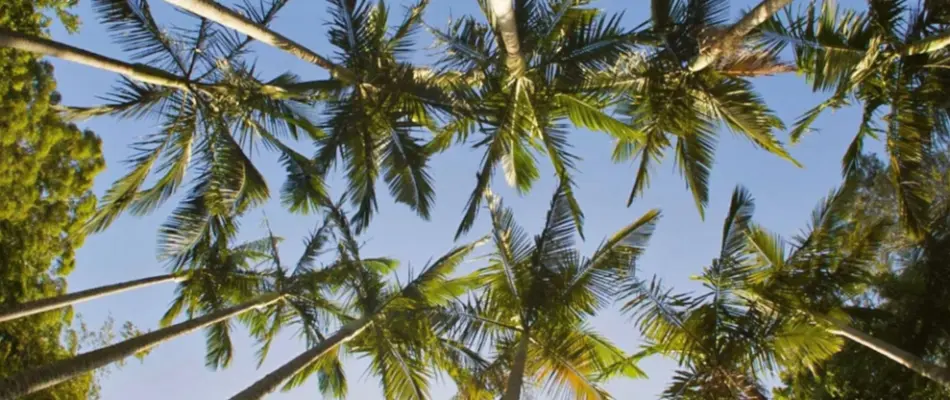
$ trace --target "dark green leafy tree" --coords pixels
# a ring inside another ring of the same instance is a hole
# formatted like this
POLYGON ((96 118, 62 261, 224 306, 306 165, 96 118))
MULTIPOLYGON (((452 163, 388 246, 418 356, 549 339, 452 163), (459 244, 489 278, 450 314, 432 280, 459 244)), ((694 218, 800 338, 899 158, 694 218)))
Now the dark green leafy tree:
POLYGON ((900 222, 911 236, 922 235, 926 227, 931 190, 926 167, 933 155, 942 152, 950 131, 950 109, 943 96, 950 84, 948 69, 950 37, 945 1, 921 1, 917 6, 906 0, 871 0, 866 11, 839 10, 833 2, 811 3, 799 14, 789 13, 786 17, 768 24, 765 29, 766 37, 780 48, 787 45, 793 47, 797 66, 815 91, 832 93, 829 98, 800 117, 791 132, 792 142, 799 141, 824 110, 855 104, 862 108, 862 118, 855 137, 843 158, 843 174, 852 173, 866 138, 878 138, 886 143, 891 178, 897 188, 901 214, 900 222))
POLYGON ((638 355, 627 355, 589 325, 588 319, 613 302, 616 283, 633 270, 659 217, 659 210, 652 210, 611 236, 588 258, 582 257, 574 247, 577 233, 566 188, 562 186, 555 192, 542 232, 532 240, 515 222, 513 212, 505 208, 498 198, 488 193, 486 201, 492 218, 492 239, 495 247, 488 266, 475 273, 482 285, 471 299, 458 301, 439 311, 438 326, 452 342, 490 350, 494 361, 482 362, 478 357, 464 356, 473 368, 463 371, 448 371, 458 383, 459 399, 480 399, 501 396, 506 400, 516 400, 537 388, 544 391, 543 398, 567 398, 586 399, 611 397, 600 384, 614 377, 643 378, 645 373, 636 366, 638 355))
MULTIPOLYGON (((95 209, 95 198, 91 191, 93 178, 104 166, 98 137, 90 131, 83 131, 63 120, 54 110, 59 101, 51 66, 38 60, 31 54, 0 47, 0 161, 0 207, 0 277, 0 309, 26 301, 58 295, 66 291, 65 278, 75 267, 74 251, 84 242, 82 225, 95 209)), ((77 351, 79 342, 68 338, 73 317, 70 308, 32 316, 21 320, 0 324, 0 376, 7 376, 40 364, 70 357, 77 351)), ((0 7, 0 28, 33 35, 43 35, 51 22, 42 12, 53 11, 70 31, 78 29, 78 19, 68 12, 69 2, 12 0, 0 7)), ((26 399, 87 398, 95 388, 95 378, 89 373, 73 382, 35 394, 26 399)))
POLYGON ((656 277, 650 282, 633 278, 621 288, 627 300, 622 309, 635 317, 641 333, 647 339, 646 352, 676 359, 680 367, 661 397, 671 399, 767 399, 762 381, 771 374, 785 370, 806 371, 836 352, 842 344, 840 339, 800 317, 760 308, 743 293, 755 278, 757 260, 749 253, 750 237, 766 240, 772 239, 750 225, 755 204, 750 194, 741 187, 734 191, 729 211, 724 221, 722 243, 719 254, 695 279, 702 283, 704 290, 701 294, 680 294, 664 287, 656 277))

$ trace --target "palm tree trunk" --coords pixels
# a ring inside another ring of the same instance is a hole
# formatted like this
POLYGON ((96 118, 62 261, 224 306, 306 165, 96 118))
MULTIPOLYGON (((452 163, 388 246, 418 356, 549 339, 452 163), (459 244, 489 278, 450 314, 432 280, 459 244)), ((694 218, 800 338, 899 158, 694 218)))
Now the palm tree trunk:
POLYGON ((182 78, 143 64, 130 64, 82 49, 46 39, 23 34, 0 28, 0 46, 59 58, 65 60, 124 75, 136 80, 152 84, 185 90, 189 90, 189 82, 182 78))
POLYGON ((257 24, 236 12, 211 0, 164 0, 167 2, 180 8, 237 31, 261 42, 285 51, 305 61, 319 66, 329 71, 333 77, 346 81, 354 79, 351 73, 325 58, 290 39, 263 26, 257 24))
POLYGON ((834 334, 844 337, 887 357, 925 377, 934 381, 946 387, 950 387, 950 370, 926 361, 915 355, 907 352, 891 344, 851 327, 845 323, 829 318, 824 318, 835 327, 829 330, 834 334))
POLYGON ((103 286, 55 297, 19 304, 0 312, 0 323, 76 304, 90 300, 131 290, 167 282, 178 282, 186 278, 178 275, 168 274, 103 286))
POLYGON ((362 318, 353 321, 343 326, 336 332, 319 343, 281 366, 231 398, 231 400, 254 400, 259 399, 277 389, 280 384, 308 366, 332 349, 349 340, 357 335, 370 324, 371 320, 367 318, 362 318))
POLYGON ((515 12, 512 7, 512 0, 490 0, 489 5, 495 20, 495 26, 504 44, 507 55, 506 60, 506 64, 509 74, 513 77, 518 77, 522 76, 526 69, 526 62, 520 50, 520 41, 518 32, 515 12))
POLYGON ((735 24, 717 38, 698 56, 690 63, 689 68, 690 72, 697 72, 707 67, 711 64, 731 45, 738 43, 747 35, 759 25, 765 22, 781 9, 792 2, 792 0, 764 0, 747 13, 735 24))
POLYGON ((519 400, 522 390, 527 357, 528 345, 530 340, 528 331, 525 330, 519 343, 516 355, 510 372, 508 381, 504 395, 502 400, 519 400))
POLYGON ((167 341, 243 313, 249 310, 271 304, 281 299, 280 294, 266 294, 248 302, 209 314, 132 338, 110 346, 89 352, 39 368, 0 379, 0 400, 12 400, 38 391, 149 349, 167 341))

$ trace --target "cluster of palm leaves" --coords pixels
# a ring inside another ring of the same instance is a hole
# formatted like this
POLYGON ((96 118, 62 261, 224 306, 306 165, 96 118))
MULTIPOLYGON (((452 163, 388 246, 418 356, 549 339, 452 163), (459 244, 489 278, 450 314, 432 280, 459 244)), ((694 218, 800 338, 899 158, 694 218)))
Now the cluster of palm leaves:
POLYGON ((809 231, 789 244, 751 223, 752 196, 737 188, 724 226, 721 252, 698 278, 709 293, 686 296, 635 276, 634 266, 659 215, 654 210, 609 238, 587 259, 574 250, 576 236, 582 237, 583 211, 575 196, 576 161, 568 134, 576 127, 606 133, 615 140, 614 161, 635 161, 636 173, 628 204, 649 187, 651 167, 670 149, 701 214, 705 208, 719 129, 727 128, 767 151, 797 164, 775 135, 786 127, 753 88, 751 78, 795 71, 831 98, 805 113, 792 127, 792 141, 799 140, 823 110, 858 103, 865 112, 857 135, 844 160, 844 174, 850 177, 866 136, 885 138, 903 226, 910 237, 926 236, 931 205, 927 164, 945 148, 950 125, 950 105, 940 94, 950 88, 950 15, 936 2, 927 0, 914 7, 903 0, 869 0, 867 12, 840 12, 828 1, 793 10, 787 0, 766 0, 730 25, 726 0, 652 0, 650 20, 629 30, 621 25, 621 16, 594 9, 586 0, 481 0, 484 17, 464 16, 439 29, 422 22, 427 0, 411 5, 401 18, 393 17, 384 1, 328 0, 330 55, 322 55, 268 28, 287 0, 246 2, 233 9, 210 0, 166 0, 195 20, 194 27, 166 29, 153 19, 148 0, 92 0, 97 13, 135 64, 42 38, 0 29, 0 45, 57 57, 124 75, 102 105, 61 109, 74 120, 104 115, 154 119, 159 129, 134 145, 130 171, 109 188, 88 228, 103 231, 122 213, 149 214, 187 185, 187 192, 160 231, 162 251, 171 273, 32 303, 0 315, 2 321, 145 285, 177 281, 179 293, 157 331, 0 381, 0 398, 32 392, 150 348, 179 335, 207 327, 209 367, 226 367, 232 358, 230 318, 237 317, 261 343, 261 361, 279 331, 297 325, 308 350, 248 387, 235 398, 259 398, 281 386, 288 390, 315 374, 324 393, 341 397, 347 391, 340 360, 344 354, 367 354, 388 398, 428 398, 428 383, 440 373, 454 378, 461 399, 518 398, 525 391, 540 390, 553 397, 608 398, 601 383, 615 376, 642 377, 635 361, 651 353, 674 357, 681 367, 665 395, 671 398, 765 398, 761 380, 779 370, 810 369, 839 349, 842 337, 866 345, 938 382, 950 382, 947 371, 851 328, 841 310, 849 293, 859 289, 880 243, 881 225, 848 213, 850 187, 840 190, 818 208, 809 231), (392 197, 427 219, 436 201, 428 161, 450 147, 467 144, 484 152, 456 238, 469 231, 486 202, 492 224, 490 262, 473 274, 457 277, 453 270, 475 249, 475 243, 455 248, 403 284, 391 277, 397 265, 393 259, 361 257, 357 235, 369 225, 377 209, 376 183, 382 178, 392 197), (235 245, 240 217, 270 198, 268 183, 251 160, 257 146, 278 153, 288 175, 280 191, 282 203, 290 212, 319 214, 321 221, 295 265, 280 262, 277 236, 235 245), (549 159, 559 184, 541 233, 531 240, 489 188, 499 165, 509 185, 525 194, 539 178, 538 155, 549 159), (587 320, 619 299, 649 342, 642 353, 627 355, 594 330, 587 320), (253 40, 272 46, 326 71, 326 79, 303 81, 290 72, 265 79, 245 57, 253 40), (425 28, 442 51, 432 66, 413 64, 416 34, 425 28), (332 202, 323 183, 338 166, 348 183, 343 201, 332 202), (296 150, 301 139, 317 148, 310 157, 296 150), (793 50, 794 62, 782 61, 786 47, 793 50), (332 253, 331 261, 318 267, 317 258, 332 253))
POLYGON ((177 296, 161 322, 162 328, 73 358, 0 380, 0 398, 11 398, 36 391, 144 351, 179 336, 206 327, 208 367, 226 367, 232 359, 231 319, 236 317, 261 344, 256 354, 262 363, 276 335, 295 326, 308 349, 234 396, 238 399, 257 399, 279 388, 292 389, 316 374, 321 391, 336 398, 345 396, 347 388, 340 358, 348 354, 370 357, 372 373, 377 376, 388 398, 428 398, 430 381, 441 372, 457 380, 461 398, 482 398, 504 390, 506 398, 519 398, 523 387, 539 388, 580 398, 609 396, 598 384, 614 376, 642 377, 635 361, 591 328, 586 321, 615 297, 614 281, 631 275, 637 257, 641 254, 659 215, 653 210, 608 239, 588 260, 573 250, 575 230, 564 190, 557 190, 543 230, 532 243, 496 197, 489 196, 494 248, 489 265, 468 275, 454 276, 454 271, 485 239, 457 247, 429 264, 405 283, 390 277, 399 264, 395 259, 364 257, 350 218, 337 203, 323 205, 321 223, 305 241, 304 252, 294 265, 283 265, 278 250, 280 239, 272 234, 258 240, 234 245, 232 234, 197 247, 186 257, 176 256, 168 262, 172 274, 82 292, 27 304, 3 314, 4 321, 151 284, 178 280, 177 296), (327 263, 316 264, 323 254, 332 254, 327 263), (189 319, 173 324, 183 311, 189 319), (490 356, 482 356, 485 345, 492 349, 490 356))

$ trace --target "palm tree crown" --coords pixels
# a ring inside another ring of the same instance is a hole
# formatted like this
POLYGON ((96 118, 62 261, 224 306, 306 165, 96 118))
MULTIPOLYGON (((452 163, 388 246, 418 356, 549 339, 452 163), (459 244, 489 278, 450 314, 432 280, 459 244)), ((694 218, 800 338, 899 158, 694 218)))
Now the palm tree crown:
POLYGON ((649 282, 634 278, 623 288, 628 298, 623 309, 636 316, 641 333, 648 340, 647 351, 665 355, 677 360, 680 366, 662 397, 673 399, 767 399, 761 380, 778 369, 795 370, 814 367, 839 349, 842 342, 831 334, 800 317, 763 308, 745 295, 758 277, 755 272, 760 260, 753 256, 751 246, 772 244, 773 238, 751 225, 754 203, 749 193, 740 187, 735 190, 724 225, 720 253, 697 279, 707 292, 696 296, 676 293, 667 288, 655 277, 649 282))
POLYGON ((504 399, 518 399, 524 387, 534 386, 546 388, 549 396, 569 398, 609 398, 599 383, 616 376, 642 377, 643 373, 636 365, 637 357, 626 355, 589 325, 587 320, 613 300, 616 280, 630 273, 650 236, 660 212, 653 210, 607 239, 590 258, 583 258, 574 248, 575 227, 565 187, 561 187, 555 193, 541 233, 531 240, 515 222, 512 211, 503 207, 500 199, 490 194, 486 198, 492 219, 492 240, 495 246, 489 265, 475 273, 484 286, 469 300, 457 302, 442 311, 439 324, 451 339, 480 348, 490 345, 496 360, 482 365, 471 374, 460 374, 460 398, 478 398, 486 393, 505 392, 504 399))

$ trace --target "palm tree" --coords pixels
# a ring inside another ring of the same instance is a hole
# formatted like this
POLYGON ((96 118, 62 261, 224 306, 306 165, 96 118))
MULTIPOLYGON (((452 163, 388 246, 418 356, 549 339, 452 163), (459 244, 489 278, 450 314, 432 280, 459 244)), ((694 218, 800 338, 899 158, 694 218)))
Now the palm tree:
POLYGON ((0 400, 14 399, 35 392, 141 352, 146 351, 160 344, 189 333, 260 307, 264 307, 280 300, 281 296, 277 294, 265 294, 257 297, 249 301, 193 319, 132 338, 119 343, 79 355, 53 364, 0 379, 0 400))
POLYGON ((131 64, 71 46, 46 39, 32 36, 5 29, 0 29, 0 46, 17 49, 23 51, 56 57, 96 68, 121 74, 146 83, 184 90, 188 90, 189 82, 176 76, 169 75, 164 71, 149 67, 143 64, 131 64))
POLYGON ((326 84, 321 98, 324 114, 319 125, 327 134, 313 139, 318 149, 314 160, 320 171, 331 170, 340 156, 349 183, 348 192, 352 203, 358 207, 353 222, 358 232, 367 226, 376 208, 375 185, 381 174, 395 200, 408 205, 424 218, 428 218, 434 197, 430 175, 427 169, 428 154, 418 133, 424 129, 432 130, 454 111, 454 100, 442 87, 459 83, 453 74, 441 74, 415 67, 406 60, 414 48, 412 35, 420 27, 423 10, 429 1, 422 0, 410 8, 406 16, 399 25, 391 29, 385 25, 390 12, 383 1, 374 5, 366 1, 329 0, 331 20, 329 34, 331 44, 336 47, 335 57, 324 57, 250 19, 210 0, 167 0, 172 4, 229 27, 328 70, 332 77, 326 84))
POLYGON ((806 319, 809 323, 868 348, 940 384, 950 387, 950 370, 936 365, 900 348, 852 327, 848 322, 849 317, 844 311, 849 299, 861 292, 868 279, 869 272, 877 262, 885 225, 879 221, 862 221, 849 218, 852 211, 850 187, 829 195, 814 211, 810 228, 795 240, 787 257, 783 241, 759 228, 749 235, 749 252, 756 258, 755 271, 750 275, 752 284, 746 294, 763 310, 769 310, 806 319))
POLYGON ((614 161, 637 159, 637 172, 628 204, 649 186, 651 164, 660 161, 668 148, 675 147, 677 167, 685 179, 702 216, 708 201, 708 182, 713 163, 719 125, 751 140, 753 144, 797 165, 774 135, 774 131, 784 129, 784 125, 754 90, 748 78, 788 71, 790 67, 779 62, 778 52, 741 33, 748 31, 739 24, 722 37, 737 36, 725 45, 717 45, 714 38, 709 58, 702 51, 709 36, 728 20, 728 0, 654 0, 651 5, 652 15, 641 35, 652 39, 657 44, 652 48, 624 56, 611 68, 599 74, 599 85, 620 92, 622 96, 619 111, 630 118, 630 124, 643 135, 641 140, 620 140, 614 151, 614 161), (690 60, 698 57, 711 64, 708 68, 688 64, 690 60))
POLYGON ((940 17, 941 6, 928 1, 917 7, 898 0, 869 1, 867 12, 839 11, 833 2, 823 2, 820 8, 813 3, 804 9, 804 13, 773 21, 765 26, 765 35, 780 48, 788 44, 794 48, 798 68, 812 85, 814 91, 831 92, 830 98, 803 114, 796 123, 791 135, 793 142, 799 141, 823 111, 849 105, 854 98, 861 106, 863 115, 855 137, 843 158, 843 174, 848 175, 853 172, 865 139, 882 137, 886 142, 892 180, 900 188, 898 198, 902 215, 901 223, 912 236, 922 236, 931 199, 928 194, 929 179, 925 170, 933 154, 943 151, 940 143, 947 138, 950 109, 943 96, 947 87, 947 59, 950 35, 940 17))
POLYGON ((750 267, 747 237, 755 232, 750 225, 754 207, 753 199, 745 189, 739 187, 734 191, 728 214, 724 221, 722 242, 719 254, 697 279, 707 292, 697 295, 678 294, 667 288, 655 277, 649 282, 634 278, 621 289, 629 299, 622 309, 636 316, 641 333, 647 340, 646 351, 651 354, 660 354, 676 359, 681 367, 675 373, 672 384, 663 392, 663 399, 766 399, 760 380, 779 369, 797 369, 812 368, 819 362, 835 353, 841 346, 840 340, 821 329, 810 325, 800 318, 794 318, 772 311, 764 312, 742 295, 754 269, 750 267))
POLYGON ((16 305, 0 312, 0 323, 48 311, 115 294, 167 282, 181 282, 186 277, 173 274, 167 274, 93 288, 77 292, 16 305))
MULTIPOLYGON (((308 349, 235 395, 232 399, 258 399, 277 389, 285 381, 284 389, 288 390, 304 382, 308 376, 317 371, 334 370, 332 378, 340 389, 345 388, 345 381, 340 368, 327 366, 337 362, 342 351, 370 356, 372 371, 380 377, 386 398, 428 399, 428 382, 432 367, 426 364, 434 359, 427 355, 427 345, 436 340, 426 313, 434 307, 442 305, 465 292, 471 285, 471 278, 450 279, 452 272, 480 242, 457 247, 423 269, 420 274, 403 286, 387 285, 383 278, 399 264, 391 260, 379 259, 365 259, 360 256, 359 246, 349 220, 339 206, 330 205, 327 214, 337 232, 339 262, 347 267, 344 275, 332 289, 342 289, 347 302, 340 317, 340 326, 331 334, 308 339, 308 349)), ((343 392, 335 391, 336 396, 342 396, 343 392)))
MULTIPOLYGON (((273 303, 284 300, 288 293, 273 290, 265 284, 265 276, 254 271, 251 264, 272 256, 268 251, 272 239, 253 241, 230 246, 236 234, 235 216, 211 218, 212 222, 194 243, 176 240, 190 226, 185 223, 169 223, 164 226, 160 240, 163 257, 168 259, 171 271, 169 275, 152 278, 153 283, 164 279, 179 280, 178 296, 162 320, 161 329, 45 366, 5 378, 0 385, 0 398, 14 398, 34 392, 73 378, 133 355, 145 352, 160 344, 200 329, 207 328, 208 336, 207 365, 214 367, 227 365, 233 352, 229 334, 229 319, 256 309, 263 309, 273 303), (172 324, 176 316, 184 310, 190 319, 176 324, 172 324)), ((127 284, 112 285, 121 288, 127 284)))
POLYGON ((539 176, 534 154, 543 154, 548 157, 571 205, 571 214, 580 228, 583 213, 574 197, 572 174, 576 157, 569 152, 568 121, 575 126, 606 132, 620 140, 633 141, 639 137, 636 131, 604 111, 611 101, 604 90, 588 86, 594 71, 611 64, 629 48, 634 37, 619 27, 619 16, 602 14, 573 0, 546 1, 516 0, 512 8, 511 0, 480 1, 488 23, 465 17, 451 23, 446 32, 430 28, 445 51, 438 65, 460 74, 468 83, 453 89, 463 111, 439 131, 430 145, 434 152, 447 148, 454 140, 465 141, 477 128, 482 135, 473 146, 486 149, 457 236, 470 229, 478 213, 483 196, 498 165, 502 165, 508 183, 522 192, 528 191, 539 176))
POLYGON ((639 378, 645 375, 635 364, 638 356, 628 356, 588 325, 587 320, 612 301, 616 282, 631 271, 652 232, 659 215, 657 210, 649 211, 639 219, 608 238, 590 258, 583 258, 573 247, 576 232, 566 188, 562 186, 555 193, 541 234, 531 240, 515 222, 512 213, 492 193, 486 196, 492 222, 492 236, 495 248, 489 265, 475 273, 483 285, 471 300, 456 302, 440 311, 439 326, 449 338, 479 348, 492 346, 496 360, 480 366, 469 374, 455 374, 461 378, 459 398, 483 398, 496 389, 505 400, 519 399, 526 387, 537 382, 550 390, 550 395, 572 394, 577 398, 602 398, 609 397, 599 383, 616 376, 639 378))
MULTIPOLYGON (((74 358, 11 377, 2 383, 11 387, 9 394, 0 390, 0 396, 17 396, 33 392, 150 349, 162 343, 205 327, 207 335, 206 365, 213 368, 229 366, 233 355, 230 318, 237 316, 262 343, 256 354, 261 363, 266 356, 271 343, 282 327, 298 324, 308 341, 322 340, 321 332, 317 328, 332 317, 344 314, 325 294, 328 287, 338 286, 354 269, 354 264, 345 258, 320 269, 314 268, 314 263, 332 237, 330 233, 331 220, 327 219, 306 239, 304 253, 292 269, 281 264, 277 248, 280 239, 269 232, 268 237, 231 246, 226 245, 236 237, 235 220, 225 218, 212 232, 201 235, 198 243, 183 247, 173 240, 175 226, 164 226, 163 254, 168 260, 174 277, 183 277, 171 306, 162 318, 159 330, 101 349, 79 355, 74 358), (172 324, 183 311, 189 317, 185 322, 172 324), (265 262, 272 262, 275 267, 265 270, 258 269, 265 262)), ((363 261, 377 268, 391 268, 396 262, 382 258, 374 258, 363 261)), ((338 363, 329 362, 319 374, 328 376, 338 369, 338 363)), ((329 390, 342 390, 332 384, 329 390)))
MULTIPOLYGON (((216 216, 236 212, 261 203, 269 197, 267 185, 245 151, 252 151, 256 142, 279 151, 288 172, 288 179, 283 189, 284 202, 298 210, 323 201, 323 180, 313 163, 283 142, 287 139, 297 139, 301 130, 311 137, 321 134, 309 121, 306 112, 314 92, 326 88, 326 81, 298 82, 295 76, 286 73, 264 83, 257 78, 253 66, 245 65, 242 60, 250 40, 215 27, 209 20, 201 19, 192 29, 166 30, 154 20, 147 2, 139 0, 96 0, 94 5, 102 23, 115 35, 115 40, 140 63, 132 64, 45 39, 4 31, 0 32, 0 45, 57 57, 125 75, 103 105, 91 107, 71 107, 64 110, 73 118, 107 115, 137 118, 158 117, 160 129, 134 144, 135 154, 128 159, 133 169, 115 183, 100 200, 100 208, 88 226, 93 230, 103 230, 127 209, 138 215, 150 212, 162 204, 184 184, 186 171, 191 168, 198 172, 185 203, 200 202, 216 216), (149 175, 155 175, 155 185, 144 187, 149 175)), ((261 24, 268 24, 287 1, 276 1, 260 8, 244 7, 249 17, 261 24)), ((193 218, 194 204, 183 204, 171 218, 193 218)))

